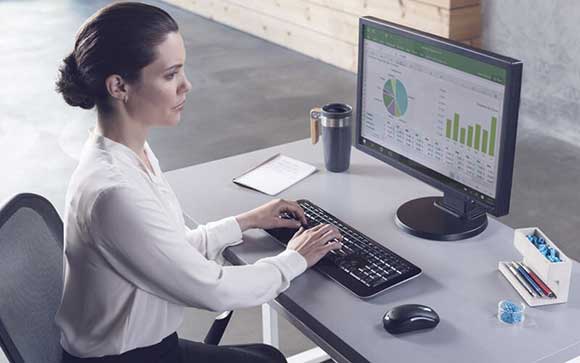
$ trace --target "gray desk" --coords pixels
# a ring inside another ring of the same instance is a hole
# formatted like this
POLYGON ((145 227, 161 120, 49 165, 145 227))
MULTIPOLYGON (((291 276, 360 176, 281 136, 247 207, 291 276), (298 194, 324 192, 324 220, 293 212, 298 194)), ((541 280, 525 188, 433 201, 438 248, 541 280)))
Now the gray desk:
MULTIPOLYGON (((406 361, 411 362, 565 362, 580 355, 580 331, 576 326, 580 319, 579 270, 577 262, 573 267, 572 286, 568 303, 527 309, 523 327, 506 326, 496 319, 497 302, 503 298, 518 299, 518 295, 497 270, 498 260, 518 259, 517 251, 513 247, 513 230, 490 217, 488 229, 478 236, 459 242, 436 242, 417 238, 401 232, 394 224, 394 214, 398 206, 409 199, 431 195, 442 195, 438 191, 354 149, 349 172, 337 174, 325 171, 320 145, 312 146, 307 139, 296 142, 173 171, 165 174, 180 200, 185 213, 201 223, 240 213, 271 200, 268 196, 234 185, 231 179, 277 152, 311 163, 320 171, 282 193, 280 197, 288 199, 307 198, 424 269, 423 275, 369 300, 362 300, 312 269, 294 280, 290 288, 278 297, 276 309, 337 361, 366 362, 406 361), (382 329, 381 317, 389 308, 405 303, 419 303, 431 306, 440 314, 441 322, 435 330, 394 337, 382 329)), ((252 230, 244 234, 244 244, 228 249, 226 257, 234 264, 251 263, 262 257, 279 253, 283 248, 262 230, 252 230)))

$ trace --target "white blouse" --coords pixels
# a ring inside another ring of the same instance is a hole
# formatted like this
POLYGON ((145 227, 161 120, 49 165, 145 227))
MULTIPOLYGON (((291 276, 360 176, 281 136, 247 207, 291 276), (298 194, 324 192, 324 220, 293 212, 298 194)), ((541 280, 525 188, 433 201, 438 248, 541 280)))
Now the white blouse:
POLYGON ((78 357, 95 357, 120 354, 126 351, 155 344, 178 329, 183 320, 184 307, 194 307, 216 311, 222 311, 259 305, 272 299, 289 287, 290 281, 307 269, 306 260, 298 253, 289 249, 276 256, 264 258, 251 265, 241 266, 223 266, 223 250, 228 246, 241 243, 242 233, 235 218, 231 217, 199 226, 194 231, 185 226, 182 210, 174 193, 161 172, 157 159, 147 142, 144 147, 155 173, 151 173, 136 153, 126 146, 100 135, 92 128, 83 147, 79 163, 71 178, 67 192, 64 219, 64 288, 61 304, 56 316, 56 323, 62 329, 61 345, 69 353, 78 357))

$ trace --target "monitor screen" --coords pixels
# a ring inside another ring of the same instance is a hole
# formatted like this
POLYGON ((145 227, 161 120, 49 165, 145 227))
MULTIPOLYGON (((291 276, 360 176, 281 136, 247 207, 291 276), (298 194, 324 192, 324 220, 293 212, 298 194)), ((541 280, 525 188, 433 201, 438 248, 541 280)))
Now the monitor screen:
POLYGON ((490 207, 494 207, 498 191, 501 145, 508 74, 505 66, 495 64, 431 41, 427 41, 418 36, 413 37, 396 29, 369 24, 361 27, 361 35, 359 75, 359 142, 390 159, 394 159, 447 186, 467 194, 490 207))
POLYGON ((370 17, 365 17, 360 20, 356 132, 356 147, 361 150, 443 191, 444 195, 415 199, 399 207, 396 214, 396 223, 410 233, 427 238, 444 240, 463 239, 481 232, 487 224, 485 213, 501 216, 508 213, 512 181, 522 66, 520 61, 475 48, 430 34, 370 17))

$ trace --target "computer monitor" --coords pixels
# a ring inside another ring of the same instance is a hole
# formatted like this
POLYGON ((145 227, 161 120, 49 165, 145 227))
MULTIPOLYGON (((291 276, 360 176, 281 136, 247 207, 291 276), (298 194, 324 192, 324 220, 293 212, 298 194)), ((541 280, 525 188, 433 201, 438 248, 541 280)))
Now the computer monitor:
POLYGON ((471 47, 464 44, 371 17, 360 18, 359 36, 358 78, 355 141, 356 148, 442 191, 444 196, 431 196, 410 200, 399 207, 395 218, 397 225, 410 234, 428 239, 449 241, 464 239, 481 233, 487 226, 487 213, 499 217, 507 214, 509 210, 521 85, 522 65, 520 61, 471 47))

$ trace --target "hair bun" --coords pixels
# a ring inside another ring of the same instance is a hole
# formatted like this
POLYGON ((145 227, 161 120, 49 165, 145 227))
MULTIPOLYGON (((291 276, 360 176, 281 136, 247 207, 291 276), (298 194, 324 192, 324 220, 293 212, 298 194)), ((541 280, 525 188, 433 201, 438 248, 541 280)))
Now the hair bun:
POLYGON ((62 94, 66 103, 72 106, 78 106, 84 109, 92 109, 95 105, 95 97, 91 95, 87 86, 83 80, 75 58, 74 53, 72 53, 63 59, 64 63, 59 69, 60 74, 56 84, 56 91, 62 94))

